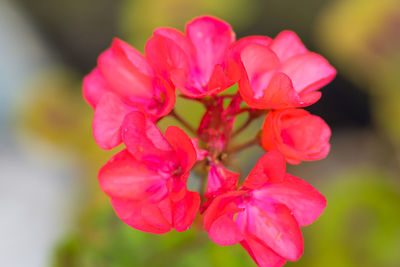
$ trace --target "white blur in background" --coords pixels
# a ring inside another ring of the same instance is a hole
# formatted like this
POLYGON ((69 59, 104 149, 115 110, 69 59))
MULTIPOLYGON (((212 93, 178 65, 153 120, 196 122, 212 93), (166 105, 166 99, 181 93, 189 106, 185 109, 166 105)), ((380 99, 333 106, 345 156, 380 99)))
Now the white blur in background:
POLYGON ((0 107, 0 180, 0 266, 15 267, 26 266, 41 267, 50 265, 54 246, 66 232, 72 227, 73 217, 76 212, 74 200, 79 193, 78 186, 74 173, 74 162, 68 154, 28 135, 16 135, 14 125, 17 107, 17 103, 23 102, 27 92, 30 79, 42 71, 51 67, 57 60, 55 55, 51 55, 32 24, 14 2, 9 0, 0 0, 0 107))

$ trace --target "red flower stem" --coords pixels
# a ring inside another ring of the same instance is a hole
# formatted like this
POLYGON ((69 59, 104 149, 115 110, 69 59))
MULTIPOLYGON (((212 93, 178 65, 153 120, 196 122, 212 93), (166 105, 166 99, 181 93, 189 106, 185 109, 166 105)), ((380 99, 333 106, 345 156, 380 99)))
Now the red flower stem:
POLYGON ((236 146, 229 150, 229 154, 232 154, 237 153, 243 150, 252 146, 257 145, 260 143, 260 137, 258 133, 254 138, 242 144, 236 146))
POLYGON ((191 125, 179 115, 176 113, 174 109, 169 113, 171 114, 168 114, 174 118, 186 128, 195 135, 197 135, 197 131, 194 129, 192 125, 191 125))

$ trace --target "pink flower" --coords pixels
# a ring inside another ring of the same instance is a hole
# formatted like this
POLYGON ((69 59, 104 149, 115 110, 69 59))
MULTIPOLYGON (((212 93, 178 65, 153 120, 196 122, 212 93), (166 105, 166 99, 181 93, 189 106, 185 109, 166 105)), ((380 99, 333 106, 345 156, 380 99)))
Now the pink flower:
POLYGON ((100 55, 96 68, 84 78, 83 97, 94 109, 93 131, 95 140, 102 149, 110 149, 122 143, 127 147, 110 159, 101 169, 98 176, 101 189, 109 196, 116 215, 129 226, 145 232, 160 234, 173 230, 186 231, 194 221, 198 212, 204 216, 204 227, 211 239, 218 245, 232 245, 240 243, 259 266, 282 266, 288 260, 295 261, 303 254, 303 241, 300 227, 310 224, 318 218, 326 206, 326 199, 309 184, 298 178, 286 173, 286 162, 297 164, 304 160, 322 159, 329 151, 330 129, 322 119, 296 107, 309 106, 322 96, 318 90, 334 78, 336 71, 323 57, 307 50, 294 32, 284 31, 274 39, 263 36, 250 36, 235 42, 235 34, 229 24, 214 17, 202 16, 187 23, 184 34, 173 28, 157 28, 146 44, 145 56, 121 40, 115 38, 110 48, 100 55), (239 174, 229 170, 224 166, 232 166, 234 155, 254 145, 260 145, 269 152, 260 158, 242 185, 238 188, 239 174), (180 96, 202 104, 206 109, 197 128, 172 109, 175 103, 175 87, 180 91, 180 96), (171 115, 195 135, 192 139, 178 127, 169 126, 163 134, 155 124, 171 112, 171 115), (254 120, 267 113, 262 132, 258 131, 242 142, 238 138, 254 120), (195 170, 201 172, 201 187, 198 192, 188 190, 187 181, 196 161, 202 161, 195 170), (219 94, 238 82, 239 93, 219 94), (234 125, 239 114, 247 114, 247 120, 240 125, 234 125))
POLYGON ((326 206, 326 200, 321 194, 306 182, 285 172, 285 160, 279 152, 272 151, 262 156, 245 181, 241 189, 237 191, 231 191, 216 197, 206 211, 204 217, 204 226, 212 240, 218 245, 232 245, 240 242, 254 260, 260 266, 281 266, 288 260, 294 261, 300 257, 303 251, 303 240, 299 226, 305 226, 317 219, 326 206))
POLYGON ((169 231, 173 228, 180 232, 186 230, 194 220, 200 205, 200 198, 197 192, 188 191, 186 184, 189 172, 197 159, 197 154, 190 138, 181 130, 177 127, 171 126, 167 129, 164 136, 150 119, 145 114, 135 111, 127 115, 122 125, 122 137, 127 149, 117 154, 100 170, 99 179, 102 190, 111 197, 111 201, 117 214, 124 222, 133 227, 140 230, 155 233, 164 233, 169 231))
POLYGON ((251 107, 261 109, 279 109, 293 107, 302 107, 310 105, 319 100, 321 93, 317 90, 330 82, 336 76, 336 71, 322 56, 308 51, 302 43, 296 34, 290 31, 282 31, 274 40, 270 41, 261 37, 248 37, 243 39, 238 42, 237 47, 233 48, 236 61, 239 57, 243 68, 244 74, 239 82, 239 91, 244 101, 251 107))
POLYGON ((281 152, 289 163, 293 164, 297 164, 303 161, 309 161, 322 159, 326 157, 330 149, 329 139, 331 135, 331 132, 329 127, 320 117, 313 115, 306 111, 301 109, 287 109, 285 110, 278 110, 269 112, 265 119, 262 132, 262 145, 265 150, 277 150, 281 152))
POLYGON ((223 193, 234 190, 236 189, 238 184, 239 174, 231 171, 225 168, 219 161, 211 163, 209 173, 208 171, 207 188, 205 194, 205 198, 213 198, 223 193))
POLYGON ((234 66, 232 61, 226 59, 229 47, 235 42, 235 35, 230 25, 223 21, 209 16, 204 16, 195 19, 186 25, 185 34, 171 28, 159 28, 154 31, 154 35, 148 41, 145 48, 147 57, 152 63, 155 69, 166 78, 170 79, 177 89, 183 94, 190 97, 199 98, 210 95, 215 95, 223 91, 234 84, 239 78, 240 74, 234 66))
POLYGON ((133 110, 142 110, 147 113, 154 119, 161 117, 169 113, 173 108, 175 101, 175 95, 174 88, 164 79, 157 74, 144 56, 135 49, 119 39, 114 39, 111 47, 101 54, 98 60, 98 65, 90 74, 85 77, 83 84, 83 94, 85 99, 95 110, 93 125, 94 138, 100 147, 104 149, 110 149, 121 143, 121 124, 126 114, 133 110))

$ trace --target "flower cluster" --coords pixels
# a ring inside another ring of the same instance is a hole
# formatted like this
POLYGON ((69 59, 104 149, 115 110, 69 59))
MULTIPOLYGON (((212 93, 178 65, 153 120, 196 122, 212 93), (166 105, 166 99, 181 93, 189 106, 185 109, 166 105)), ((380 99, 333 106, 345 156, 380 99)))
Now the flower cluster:
POLYGON ((322 96, 318 90, 334 78, 336 71, 323 57, 307 50, 295 33, 285 30, 273 39, 263 36, 251 36, 236 41, 235 34, 228 23, 209 16, 204 16, 195 19, 186 25, 184 33, 172 28, 157 28, 147 43, 144 55, 123 41, 114 39, 110 48, 100 55, 97 67, 84 78, 83 97, 94 109, 93 131, 96 142, 102 149, 111 149, 122 143, 127 147, 103 166, 98 177, 101 188, 111 199, 111 203, 118 217, 132 228, 151 233, 162 234, 171 230, 186 231, 199 213, 210 239, 221 246, 240 243, 259 266, 282 266, 287 260, 296 261, 303 253, 303 242, 300 228, 315 221, 325 208, 326 200, 319 192, 306 182, 286 172, 286 163, 294 164, 324 158, 329 151, 330 127, 321 119, 300 108, 314 104, 322 96), (251 144, 259 144, 268 152, 260 158, 240 187, 239 174, 229 169, 232 155, 251 144), (206 110, 196 130, 174 111, 175 95, 204 104, 206 110), (262 132, 246 143, 237 145, 234 138, 255 119, 266 114, 262 132), (202 180, 206 186, 197 192, 188 190, 187 181, 195 164, 204 173, 202 180), (177 126, 169 126, 163 134, 156 125, 163 116, 173 116, 192 132, 193 139, 177 126), (248 113, 248 120, 239 127, 234 120, 242 113, 248 113), (232 95, 222 92, 238 83, 238 92, 232 95))

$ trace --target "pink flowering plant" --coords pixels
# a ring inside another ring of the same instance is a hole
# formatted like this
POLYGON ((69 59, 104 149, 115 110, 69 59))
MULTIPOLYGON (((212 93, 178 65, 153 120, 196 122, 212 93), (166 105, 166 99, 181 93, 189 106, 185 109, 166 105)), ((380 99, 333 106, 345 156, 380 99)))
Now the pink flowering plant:
POLYGON ((198 216, 212 241, 221 246, 240 244, 259 266, 283 266, 285 262, 299 259, 303 251, 303 241, 300 227, 310 224, 318 218, 326 206, 326 199, 306 181, 286 173, 286 164, 298 164, 302 161, 320 160, 329 153, 330 128, 322 119, 302 109, 318 101, 321 96, 319 89, 335 78, 336 71, 323 57, 307 50, 295 33, 283 30, 275 39, 264 36, 250 36, 237 41, 230 25, 214 17, 202 16, 187 23, 184 33, 172 28, 157 28, 147 43, 144 55, 120 39, 114 39, 110 48, 99 56, 97 67, 83 79, 83 97, 94 108, 93 131, 95 140, 102 149, 111 149, 122 143, 126 148, 115 155, 101 169, 98 176, 101 189, 108 195, 117 216, 130 227, 149 233, 162 234, 174 229, 179 232, 187 230, 198 216), (239 184, 240 174, 230 170, 230 160, 234 154, 251 145, 260 145, 268 152, 259 159, 243 183, 239 184), (176 95, 203 104, 206 110, 197 129, 184 121, 174 109, 176 95), (247 127, 251 121, 266 114, 262 130, 247 142, 238 145, 234 138, 247 127), (192 138, 177 126, 169 126, 163 134, 156 125, 165 116, 173 116, 191 131, 192 138), (195 166, 203 173, 200 178, 205 186, 196 191, 189 190, 187 184, 190 172, 195 166), (241 125, 235 125, 237 115, 248 113, 248 120, 241 125), (222 93, 237 83, 239 92, 232 94, 222 93))

